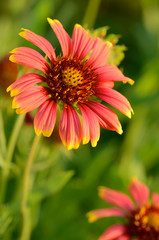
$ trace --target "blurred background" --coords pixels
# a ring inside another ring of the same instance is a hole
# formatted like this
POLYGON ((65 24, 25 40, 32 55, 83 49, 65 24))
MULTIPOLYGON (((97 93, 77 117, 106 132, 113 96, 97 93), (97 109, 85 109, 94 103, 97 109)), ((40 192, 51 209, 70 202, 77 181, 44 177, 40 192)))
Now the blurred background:
MULTIPOLYGON (((159 192, 159 62, 159 0, 136 0, 132 1, 122 0, 95 0, 89 1, 80 0, 0 0, 0 100, 1 120, 0 129, 2 138, 2 131, 7 145, 17 116, 11 108, 11 99, 6 93, 5 88, 17 78, 18 72, 17 66, 8 62, 8 52, 17 46, 34 46, 23 39, 18 34, 21 27, 26 28, 48 39, 55 48, 57 53, 61 50, 59 44, 52 30, 46 20, 47 17, 59 19, 71 36, 74 25, 78 23, 92 30, 105 26, 109 27, 107 34, 111 39, 112 34, 116 34, 115 40, 120 34, 117 51, 114 53, 120 58, 118 62, 125 75, 136 81, 132 87, 128 84, 118 84, 114 87, 129 99, 135 113, 131 120, 118 113, 124 132, 121 136, 116 133, 101 129, 101 137, 96 148, 92 148, 90 144, 82 146, 77 150, 67 151, 60 142, 57 129, 50 139, 43 138, 33 166, 31 175, 32 189, 29 196, 29 203, 31 207, 31 224, 32 230, 31 239, 38 240, 46 239, 71 240, 96 240, 112 222, 117 222, 116 218, 103 219, 90 225, 87 221, 86 213, 93 209, 106 207, 105 203, 97 196, 97 187, 102 185, 126 192, 131 179, 134 175, 149 186, 152 191, 159 192), (92 17, 89 15, 90 8, 92 17)), ((16 145, 13 161, 10 170, 9 181, 5 203, 0 212, 0 240, 18 239, 20 229, 19 202, 21 190, 21 180, 27 157, 34 135, 31 115, 27 115, 16 145)), ((0 155, 0 167, 3 168, 4 163, 0 155)))

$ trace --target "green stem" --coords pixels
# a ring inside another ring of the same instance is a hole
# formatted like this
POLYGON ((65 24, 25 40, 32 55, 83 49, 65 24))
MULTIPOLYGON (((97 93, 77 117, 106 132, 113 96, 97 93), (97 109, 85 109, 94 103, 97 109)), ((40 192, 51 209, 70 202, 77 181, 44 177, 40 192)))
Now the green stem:
POLYGON ((1 109, 0 112, 0 147, 3 158, 4 157, 6 153, 6 139, 4 129, 3 119, 1 109))
POLYGON ((1 180, 0 197, 0 204, 2 204, 4 200, 6 188, 7 186, 7 182, 10 169, 10 165, 13 155, 14 151, 17 141, 18 136, 24 120, 25 116, 25 114, 21 114, 23 115, 19 115, 15 123, 11 136, 9 141, 8 146, 5 162, 5 165, 3 169, 2 170, 1 180))
POLYGON ((90 29, 91 28, 93 27, 97 16, 101 1, 102 0, 89 0, 88 6, 83 20, 83 26, 85 26, 90 29))
POLYGON ((23 220, 22 225, 22 229, 21 233, 20 240, 28 240, 30 236, 30 212, 29 208, 27 204, 28 197, 29 183, 30 172, 32 164, 37 148, 40 138, 39 136, 35 136, 30 153, 27 161, 25 170, 24 171, 22 187, 22 192, 21 207, 21 211, 23 220))

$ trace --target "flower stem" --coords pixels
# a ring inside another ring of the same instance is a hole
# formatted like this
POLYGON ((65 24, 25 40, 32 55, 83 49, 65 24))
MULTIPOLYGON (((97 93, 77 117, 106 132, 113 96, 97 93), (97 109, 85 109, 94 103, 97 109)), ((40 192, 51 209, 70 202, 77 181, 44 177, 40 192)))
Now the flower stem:
POLYGON ((32 164, 37 148, 40 138, 39 136, 35 136, 30 153, 27 161, 25 170, 24 171, 22 186, 22 192, 21 207, 21 211, 23 220, 22 225, 22 229, 21 233, 20 240, 28 240, 30 236, 30 211, 28 206, 27 205, 28 196, 29 184, 29 180, 30 172, 32 164))
POLYGON ((0 204, 2 204, 4 200, 5 196, 6 189, 7 185, 8 175, 9 175, 10 165, 13 155, 14 151, 17 141, 18 136, 24 120, 25 116, 25 114, 21 114, 23 115, 19 115, 15 123, 10 139, 8 145, 7 153, 6 154, 5 165, 3 169, 2 170, 1 180, 0 197, 0 204))
POLYGON ((93 27, 97 16, 101 1, 102 0, 89 0, 88 6, 83 20, 83 26, 85 26, 90 29, 91 28, 93 27))

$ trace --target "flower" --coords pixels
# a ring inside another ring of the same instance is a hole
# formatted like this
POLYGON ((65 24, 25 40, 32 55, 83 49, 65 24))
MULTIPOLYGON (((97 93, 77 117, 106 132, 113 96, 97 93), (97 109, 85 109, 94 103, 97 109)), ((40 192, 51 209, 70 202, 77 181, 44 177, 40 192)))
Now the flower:
POLYGON ((94 39, 88 35, 87 31, 82 28, 79 24, 76 24, 73 31, 72 40, 59 21, 48 18, 47 19, 58 39, 61 45, 62 53, 56 57, 55 51, 51 44, 44 38, 26 29, 22 29, 19 35, 31 42, 43 51, 48 59, 44 58, 39 52, 27 47, 19 47, 11 51, 10 61, 39 70, 43 73, 31 73, 25 74, 8 87, 7 91, 11 91, 11 96, 14 97, 12 107, 18 109, 15 111, 19 114, 31 111, 39 107, 34 119, 34 127, 37 135, 43 134, 45 136, 49 137, 52 133, 56 121, 57 105, 62 109, 62 114, 59 125, 59 134, 64 145, 69 149, 78 148, 81 141, 85 144, 91 141, 92 146, 95 147, 100 136, 100 126, 106 129, 122 133, 121 125, 115 112, 108 107, 100 103, 98 99, 103 100, 117 109, 130 118, 133 111, 127 99, 118 92, 112 89, 114 85, 114 81, 121 81, 133 84, 133 80, 124 76, 118 68, 107 64, 111 42, 104 43, 98 38, 94 39), (81 121, 78 115, 82 115, 83 128, 81 126, 81 121))
POLYGON ((89 222, 93 222, 100 218, 107 217, 115 216, 122 217, 126 219, 127 223, 121 224, 115 224, 110 227, 100 236, 99 240, 127 240, 131 239, 142 240, 159 240, 159 194, 155 193, 152 194, 152 201, 149 200, 149 191, 148 187, 139 181, 135 177, 131 183, 130 188, 129 186, 129 191, 135 202, 135 204, 129 196, 118 191, 112 190, 108 188, 102 187, 99 188, 99 195, 103 200, 116 206, 116 207, 91 211, 87 214, 89 222))

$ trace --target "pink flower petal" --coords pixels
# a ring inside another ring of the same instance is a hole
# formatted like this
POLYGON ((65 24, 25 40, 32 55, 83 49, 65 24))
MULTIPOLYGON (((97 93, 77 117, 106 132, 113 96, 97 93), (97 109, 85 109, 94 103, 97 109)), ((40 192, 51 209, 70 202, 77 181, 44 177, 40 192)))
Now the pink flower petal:
POLYGON ((64 107, 62 115, 60 122, 59 129, 59 133, 62 141, 65 146, 69 150, 74 149, 72 148, 76 149, 78 148, 82 137, 82 133, 81 124, 78 116, 76 112, 72 106, 68 105, 64 105, 64 107))
MULTIPOLYGON (((115 239, 117 240, 128 240, 132 238, 128 235, 124 235, 118 238, 115 239)), ((134 240, 135 240, 135 239, 134 238, 134 240)), ((137 239, 136 238, 136 240, 137 240, 137 239)))
POLYGON ((91 139, 91 143, 94 148, 96 146, 100 136, 100 127, 98 119, 94 112, 88 107, 84 104, 80 104, 82 105, 79 105, 82 115, 83 119, 83 144, 87 144, 91 139))
POLYGON ((99 239, 100 240, 115 240, 115 239, 125 235, 126 231, 127 230, 125 225, 121 224, 116 224, 114 225, 113 225, 106 230, 101 236, 99 239))
POLYGON ((129 188, 129 191, 132 195, 137 204, 137 206, 141 207, 141 206, 146 204, 148 203, 149 195, 149 191, 148 187, 144 184, 143 184, 136 179, 134 178, 132 181, 132 182, 129 188))
POLYGON ((114 86, 114 82, 112 81, 101 81, 100 83, 99 81, 99 86, 103 88, 113 88, 114 86))
POLYGON ((26 47, 18 47, 20 48, 16 48, 11 51, 12 54, 9 59, 13 62, 19 64, 33 68, 46 72, 49 66, 47 62, 43 56, 41 54, 34 50, 30 48, 26 47))
POLYGON ((47 56, 48 56, 51 61, 57 60, 56 59, 56 57, 55 52, 50 42, 43 37, 34 33, 33 32, 26 29, 22 28, 23 31, 19 33, 20 36, 31 42, 42 50, 46 55, 47 56))
POLYGON ((53 20, 49 18, 47 18, 48 21, 56 35, 60 43, 62 49, 63 55, 63 57, 66 57, 70 55, 71 51, 71 39, 67 32, 65 30, 62 25, 59 21, 55 19, 56 20, 53 20))
POLYGON ((93 47, 93 50, 89 59, 88 60, 87 65, 92 65, 92 68, 95 69, 101 67, 99 66, 103 66, 106 65, 108 60, 110 47, 113 45, 109 42, 108 42, 104 44, 103 43, 101 39, 97 38, 93 47))
POLYGON ((16 112, 19 114, 28 112, 34 110, 32 109, 36 109, 38 107, 49 98, 48 94, 45 88, 41 86, 35 86, 28 89, 14 97, 13 101, 12 108, 18 108, 16 112))
POLYGON ((94 39, 90 37, 89 36, 87 32, 83 27, 78 24, 76 24, 73 31, 72 42, 72 58, 75 57, 76 57, 82 60, 83 59, 85 58, 92 48, 92 47, 94 43, 94 39))
POLYGON ((131 199, 125 194, 118 191, 113 190, 105 187, 100 187, 99 190, 99 196, 105 201, 109 203, 117 206, 120 207, 125 210, 128 211, 134 210, 135 207, 131 199))
POLYGON ((19 78, 12 84, 7 88, 7 92, 10 91, 11 91, 11 96, 14 96, 20 93, 28 88, 29 88, 34 85, 38 83, 46 81, 44 80, 46 79, 42 76, 38 74, 32 73, 28 73, 23 75, 19 78))
POLYGON ((100 209, 88 212, 87 214, 88 220, 89 222, 93 222, 99 219, 104 217, 108 217, 115 216, 124 217, 126 216, 124 212, 119 209, 115 208, 109 208, 105 209, 100 209))
POLYGON ((159 205, 159 194, 155 193, 152 194, 152 199, 153 205, 159 205))
POLYGON ((104 105, 97 102, 89 101, 87 104, 92 111, 97 115, 99 122, 102 127, 113 131, 117 131, 120 134, 122 134, 122 130, 121 125, 119 121, 117 116, 114 111, 113 111, 109 108, 105 106, 104 105))
POLYGON ((102 87, 98 86, 100 87, 96 88, 96 93, 95 95, 111 105, 130 118, 131 118, 131 113, 133 113, 133 111, 130 105, 130 104, 126 98, 118 92, 113 89, 102 87))
POLYGON ((98 80, 101 81, 118 81, 129 82, 131 84, 135 83, 134 82, 133 80, 129 78, 124 76, 123 74, 116 66, 110 65, 107 64, 107 65, 100 67, 95 70, 95 73, 98 74, 98 80))
POLYGON ((57 103, 51 100, 47 100, 41 105, 36 114, 34 120, 34 126, 36 134, 38 135, 42 132, 44 136, 48 137, 52 134, 54 127, 56 119, 57 103))

